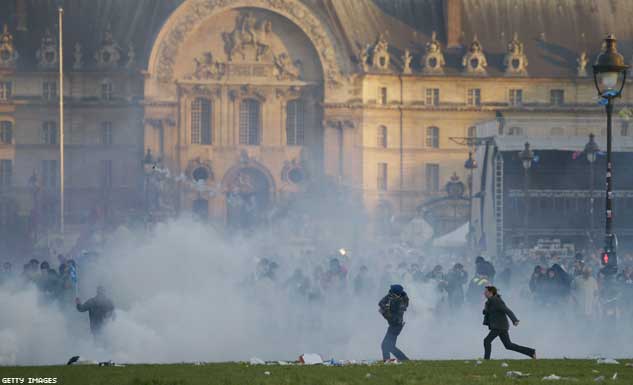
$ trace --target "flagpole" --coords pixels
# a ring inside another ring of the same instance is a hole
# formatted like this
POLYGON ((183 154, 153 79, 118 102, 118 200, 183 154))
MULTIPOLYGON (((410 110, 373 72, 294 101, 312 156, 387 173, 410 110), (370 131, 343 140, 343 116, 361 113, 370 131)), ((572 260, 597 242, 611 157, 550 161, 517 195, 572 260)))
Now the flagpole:
POLYGON ((59 83, 60 87, 59 100, 59 108, 60 130, 59 140, 60 150, 60 164, 59 168, 60 172, 60 230, 62 241, 64 237, 64 185, 64 103, 63 70, 63 8, 59 7, 58 11, 59 17, 59 83))

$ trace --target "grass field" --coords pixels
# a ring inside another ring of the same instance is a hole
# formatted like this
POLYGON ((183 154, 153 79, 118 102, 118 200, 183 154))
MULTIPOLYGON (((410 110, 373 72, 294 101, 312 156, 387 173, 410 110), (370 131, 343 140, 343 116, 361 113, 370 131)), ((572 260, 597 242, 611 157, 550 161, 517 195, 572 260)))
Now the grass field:
POLYGON ((620 364, 600 365, 594 360, 552 360, 488 361, 476 366, 476 361, 419 361, 396 365, 356 365, 341 367, 307 366, 251 365, 236 363, 193 365, 184 364, 174 365, 132 365, 123 367, 72 366, 68 367, 0 367, 0 376, 4 384, 6 378, 26 378, 25 383, 29 383, 28 378, 57 378, 57 385, 97 385, 101 384, 132 385, 208 385, 212 384, 231 385, 306 385, 310 384, 337 385, 446 385, 457 384, 461 385, 528 384, 595 384, 601 382, 605 384, 633 384, 633 367, 624 365, 632 360, 619 360, 620 364), (528 378, 515 379, 506 377, 506 372, 511 370, 531 374, 528 378), (543 381, 542 378, 553 374, 568 378, 556 381, 543 381), (617 371, 618 375, 616 381, 611 378, 617 371), (594 379, 604 375, 604 381, 594 379), (510 366, 502 367, 502 362, 506 362, 510 366))

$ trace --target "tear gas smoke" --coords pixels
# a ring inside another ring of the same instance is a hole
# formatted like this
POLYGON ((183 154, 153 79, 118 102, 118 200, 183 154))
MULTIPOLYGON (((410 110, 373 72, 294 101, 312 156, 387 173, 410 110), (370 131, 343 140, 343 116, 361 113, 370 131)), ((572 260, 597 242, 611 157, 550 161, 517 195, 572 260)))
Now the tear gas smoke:
MULTIPOLYGON (((374 250, 347 250, 344 257, 333 248, 323 255, 280 252, 273 258, 280 266, 278 283, 253 279, 258 257, 271 257, 284 246, 292 251, 294 246, 283 242, 283 237, 265 232, 245 238, 229 239, 212 228, 184 217, 165 224, 159 224, 150 235, 121 230, 114 234, 103 256, 94 265, 80 266, 80 292, 82 299, 94 296, 96 285, 104 285, 116 306, 116 317, 104 330, 104 343, 95 343, 89 332, 87 314, 75 312, 73 306, 63 307, 41 301, 35 288, 6 283, 0 290, 0 365, 60 364, 77 354, 88 359, 122 362, 170 362, 247 360, 254 356, 269 360, 295 360, 301 353, 312 352, 339 359, 378 359, 386 324, 377 311, 377 301, 387 292, 389 282, 377 283, 387 262, 395 266, 400 262, 374 250), (324 293, 322 301, 309 301, 283 286, 283 281, 300 267, 308 277, 318 265, 327 265, 329 257, 337 254, 345 259, 351 282, 361 265, 366 265, 376 284, 361 294, 355 294, 348 281, 347 288, 324 293)), ((481 307, 464 306, 460 311, 435 312, 440 296, 432 284, 415 284, 407 277, 402 282, 411 299, 411 306, 405 315, 406 325, 399 341, 399 347, 414 359, 466 358, 480 357, 483 353, 482 340, 487 332, 482 325, 481 307)), ((522 321, 520 327, 512 330, 513 339, 536 347, 540 357, 585 357, 595 354, 614 356, 632 356, 631 329, 619 336, 617 343, 600 338, 600 331, 583 326, 572 315, 556 313, 554 308, 538 312, 518 289, 527 285, 527 280, 516 280, 516 289, 506 290, 505 299, 522 321)), ((426 270, 438 261, 449 268, 449 259, 425 258, 409 262, 423 263, 426 270)), ((493 358, 518 357, 501 349, 499 341, 494 343, 493 358)), ((468 258, 467 267, 472 271, 473 258, 468 258)))

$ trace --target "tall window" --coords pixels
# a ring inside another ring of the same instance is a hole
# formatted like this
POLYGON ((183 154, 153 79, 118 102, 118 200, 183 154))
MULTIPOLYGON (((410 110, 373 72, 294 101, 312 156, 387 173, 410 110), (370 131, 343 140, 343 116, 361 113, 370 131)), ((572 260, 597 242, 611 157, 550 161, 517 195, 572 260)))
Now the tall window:
POLYGON ((468 89, 467 96, 467 101, 468 105, 473 106, 480 106, 481 104, 481 89, 477 88, 472 88, 474 89, 468 89))
POLYGON ((0 160, 0 188, 6 188, 11 186, 12 182, 13 167, 12 166, 12 160, 8 160, 2 159, 4 160, 0 160))
POLYGON ((240 144, 249 145, 260 145, 260 104, 257 100, 251 99, 243 99, 240 105, 240 144))
POLYGON ((112 179, 113 161, 111 160, 102 160, 101 163, 101 187, 104 188, 111 188, 112 186, 112 179))
POLYGON ((48 121, 43 123, 41 135, 41 140, 42 144, 52 145, 57 144, 57 129, 55 121, 48 121))
POLYGON ((385 87, 381 87, 380 89, 379 87, 379 92, 380 104, 385 105, 387 105, 387 100, 388 102, 387 95, 387 88, 385 87))
POLYGON ((380 191, 387 191, 388 170, 387 163, 378 163, 377 166, 377 189, 380 191))
POLYGON ((1 121, 0 124, 0 144, 12 144, 13 140, 13 126, 12 122, 8 121, 1 121))
POLYGON ((208 99, 198 98, 192 102, 191 115, 191 144, 201 144, 208 145, 212 144, 212 108, 211 103, 208 99))
POLYGON ((426 183, 427 191, 432 192, 439 192, 439 164, 426 164, 425 171, 426 183))
POLYGON ((439 105, 440 95, 440 93, 438 88, 427 88, 426 91, 426 105, 437 106, 439 105))
POLYGON ((42 94, 44 99, 47 100, 53 100, 57 98, 57 83, 54 81, 47 81, 43 82, 43 91, 42 89, 43 94, 42 94))
POLYGON ((11 98, 12 94, 12 84, 11 82, 3 81, 5 82, 0 82, 0 100, 7 100, 11 98))
POLYGON ((383 148, 387 148, 388 146, 388 131, 386 126, 379 126, 377 132, 377 146, 383 148))
POLYGON ((110 121, 106 121, 101 123, 101 144, 104 145, 112 145, 113 141, 113 137, 112 122, 110 121))
POLYGON ((437 127, 428 127, 426 130, 426 139, 425 143, 426 147, 431 148, 439 148, 439 128, 437 127))
POLYGON ((304 123, 304 103, 300 100, 293 100, 288 102, 286 108, 286 125, 287 145, 304 145, 304 134, 305 130, 304 123))
POLYGON ((108 80, 106 80, 102 82, 101 87, 101 98, 106 101, 112 100, 113 92, 113 86, 111 82, 108 80))
POLYGON ((41 160, 41 179, 42 187, 52 189, 58 186, 59 172, 58 160, 41 160))
POLYGON ((508 135, 511 136, 522 136, 523 134, 523 129, 520 127, 511 127, 508 131, 508 135))
POLYGON ((511 106, 521 106, 523 101, 522 96, 523 96, 522 91, 522 89, 510 89, 509 92, 509 101, 511 106))
POLYGON ((625 121, 622 121, 620 129, 620 135, 623 136, 629 136, 631 133, 629 122, 625 121))
POLYGON ((558 89, 553 89, 551 90, 550 91, 550 103, 553 105, 562 105, 565 103, 564 98, 564 90, 558 89))
POLYGON ((477 134, 476 130, 476 126, 470 126, 472 127, 468 127, 467 134, 468 137, 471 138, 475 138, 477 134))

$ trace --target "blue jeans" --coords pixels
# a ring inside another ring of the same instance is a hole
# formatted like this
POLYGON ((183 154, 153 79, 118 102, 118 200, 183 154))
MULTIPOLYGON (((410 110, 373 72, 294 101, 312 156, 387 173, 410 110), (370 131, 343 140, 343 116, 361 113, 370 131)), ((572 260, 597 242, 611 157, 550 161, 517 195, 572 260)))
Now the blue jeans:
POLYGON ((396 346, 397 339, 403 328, 404 324, 398 325, 389 325, 387 332, 383 340, 381 345, 382 351, 383 361, 390 359, 390 354, 392 354, 400 361, 407 361, 408 357, 400 350, 396 346))

